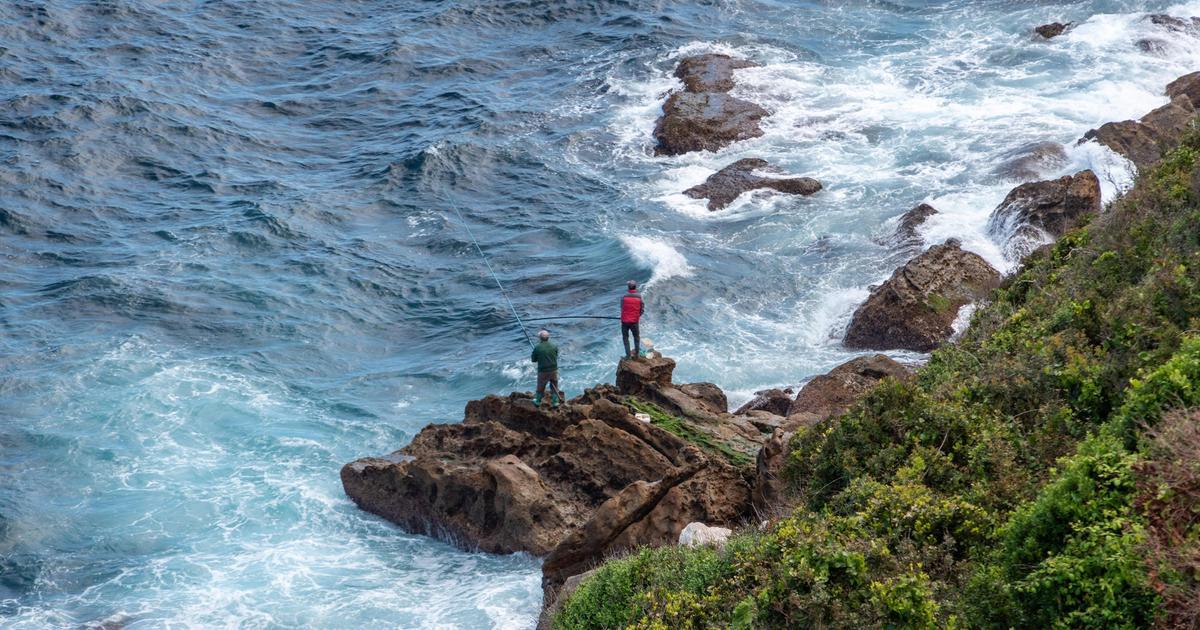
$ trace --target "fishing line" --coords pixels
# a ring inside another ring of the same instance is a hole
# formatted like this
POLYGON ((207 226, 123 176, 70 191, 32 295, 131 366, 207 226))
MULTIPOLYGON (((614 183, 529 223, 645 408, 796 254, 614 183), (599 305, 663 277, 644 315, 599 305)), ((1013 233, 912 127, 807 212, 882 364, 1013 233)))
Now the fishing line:
POLYGON ((462 214, 455 205, 450 204, 453 209, 466 229, 477 251, 487 267, 491 275, 495 281, 501 293, 511 310, 524 336, 531 348, 534 346, 526 328, 510 299, 509 299, 501 282, 491 266, 489 261, 475 238, 469 225, 465 220, 462 214))

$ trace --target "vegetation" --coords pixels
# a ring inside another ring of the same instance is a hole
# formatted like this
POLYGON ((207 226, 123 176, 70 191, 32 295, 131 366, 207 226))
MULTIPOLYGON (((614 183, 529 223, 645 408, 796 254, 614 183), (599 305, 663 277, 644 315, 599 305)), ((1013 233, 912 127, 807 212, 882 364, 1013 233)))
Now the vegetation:
POLYGON ((699 447, 708 453, 726 458, 732 464, 739 467, 747 466, 755 462, 752 456, 717 438, 697 428, 686 420, 668 413, 652 403, 632 397, 626 399, 626 403, 636 412, 649 415, 651 423, 699 447))
POLYGON ((1058 628, 1196 626, 1200 611, 1200 413, 1200 342, 1200 136, 1194 133, 1105 212, 1029 259, 974 316, 961 341, 937 350, 912 384, 886 380, 845 415, 804 430, 793 438, 786 474, 797 502, 793 513, 764 531, 741 534, 724 549, 655 549, 611 562, 582 584, 554 621, 557 628, 989 627, 1058 628))

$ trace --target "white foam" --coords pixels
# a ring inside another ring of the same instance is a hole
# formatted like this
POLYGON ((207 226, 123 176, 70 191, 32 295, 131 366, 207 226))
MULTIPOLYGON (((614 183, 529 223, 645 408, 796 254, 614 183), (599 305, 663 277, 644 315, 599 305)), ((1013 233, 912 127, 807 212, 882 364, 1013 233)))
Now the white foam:
POLYGON ((650 279, 644 284, 648 286, 673 277, 686 277, 692 275, 692 268, 688 263, 685 257, 669 242, 661 237, 621 235, 620 240, 629 252, 637 265, 652 271, 650 279))

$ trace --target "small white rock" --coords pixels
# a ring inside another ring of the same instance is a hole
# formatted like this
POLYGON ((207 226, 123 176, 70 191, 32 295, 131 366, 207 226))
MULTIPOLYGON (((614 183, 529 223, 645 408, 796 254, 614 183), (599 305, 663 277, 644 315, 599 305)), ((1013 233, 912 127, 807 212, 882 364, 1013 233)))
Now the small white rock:
POLYGON ((642 413, 635 413, 634 415, 636 419, 642 422, 647 423, 651 423, 651 418, 648 414, 642 413))
POLYGON ((691 522, 681 532, 679 538, 679 545, 689 547, 696 547, 704 545, 712 545, 722 549, 732 532, 730 529, 721 527, 711 527, 699 522, 691 522))

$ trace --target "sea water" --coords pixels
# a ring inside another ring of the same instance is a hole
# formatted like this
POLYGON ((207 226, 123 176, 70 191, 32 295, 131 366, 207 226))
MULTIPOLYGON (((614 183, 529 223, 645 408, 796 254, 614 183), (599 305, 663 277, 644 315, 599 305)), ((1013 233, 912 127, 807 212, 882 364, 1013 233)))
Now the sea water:
MULTIPOLYGON (((853 356, 838 343, 854 307, 906 256, 885 243, 900 214, 921 201, 941 210, 920 231, 929 245, 954 237, 1001 269, 1012 269, 986 219, 1013 183, 993 174, 1002 154, 1031 142, 1063 142, 1070 162, 1045 177, 1094 168, 1109 199, 1130 182, 1129 165, 1101 147, 1074 144, 1088 129, 1163 105, 1165 83, 1200 66, 1200 37, 1151 25, 1146 14, 1200 15, 1200 3, 1100 0, 1069 2, 966 1, 580 0, 163 2, 10 0, 0 13, 0 627, 295 627, 518 628, 531 626, 541 605, 539 560, 472 553, 397 528, 357 509, 341 492, 341 464, 401 447, 428 422, 459 422, 466 400, 533 387, 528 346, 456 213, 462 214, 522 316, 615 315, 626 279, 642 280, 647 308, 642 334, 679 362, 679 380, 718 382, 738 404, 763 387, 797 385, 853 356), (651 131, 680 57, 718 51, 760 64, 737 72, 734 94, 771 109, 760 137, 713 152, 654 158, 651 131), (754 193, 715 213, 680 192, 741 157, 762 157, 790 173, 820 179, 825 190, 809 198, 754 193), (1048 42, 1031 36, 1032 27, 1054 20, 1075 22, 1072 30, 1048 42), (1134 43, 1143 37, 1160 41, 1147 53, 1134 43)), ((612 321, 566 320, 547 324, 561 347, 562 386, 571 394, 612 377, 621 344, 612 321)))

